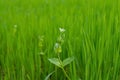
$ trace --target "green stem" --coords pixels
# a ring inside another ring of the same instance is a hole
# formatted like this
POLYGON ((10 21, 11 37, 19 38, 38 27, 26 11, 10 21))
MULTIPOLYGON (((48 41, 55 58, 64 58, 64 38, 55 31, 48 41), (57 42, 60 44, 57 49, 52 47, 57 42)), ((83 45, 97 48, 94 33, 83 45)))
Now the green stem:
POLYGON ((67 74, 64 68, 62 66, 62 69, 64 73, 68 80, 71 80, 67 74))
POLYGON ((58 53, 58 58, 61 65, 61 69, 62 69, 65 75, 68 80, 71 80, 67 74, 63 66, 63 64, 60 58, 59 54, 58 53))

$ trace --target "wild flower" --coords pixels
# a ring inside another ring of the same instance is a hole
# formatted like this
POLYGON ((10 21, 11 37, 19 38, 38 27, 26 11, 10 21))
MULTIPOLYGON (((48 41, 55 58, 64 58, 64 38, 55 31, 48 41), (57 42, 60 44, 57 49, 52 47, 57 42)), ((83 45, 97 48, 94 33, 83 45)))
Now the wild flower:
POLYGON ((64 42, 65 36, 65 31, 67 31, 63 28, 59 28, 60 34, 58 37, 57 41, 61 46, 64 42))
POLYGON ((64 33, 66 30, 63 28, 59 28, 60 33, 64 33))
MULTIPOLYGON (((71 80, 67 73, 66 72, 64 68, 65 66, 71 63, 74 59, 74 57, 66 58, 66 59, 62 61, 60 57, 59 53, 62 53, 62 44, 64 43, 65 33, 64 35, 65 29, 61 28, 59 28, 60 32, 60 34, 57 40, 57 41, 54 46, 54 50, 57 55, 57 58, 54 58, 48 59, 51 63, 60 68, 61 68, 64 74, 68 80, 71 80)), ((55 72, 50 73, 46 78, 46 79, 50 78, 48 77, 54 73, 55 72)))
POLYGON ((63 28, 59 28, 60 34, 58 38, 56 43, 55 44, 54 49, 55 53, 61 53, 62 51, 62 47, 61 47, 64 42, 64 38, 63 35, 65 31, 65 29, 63 28))

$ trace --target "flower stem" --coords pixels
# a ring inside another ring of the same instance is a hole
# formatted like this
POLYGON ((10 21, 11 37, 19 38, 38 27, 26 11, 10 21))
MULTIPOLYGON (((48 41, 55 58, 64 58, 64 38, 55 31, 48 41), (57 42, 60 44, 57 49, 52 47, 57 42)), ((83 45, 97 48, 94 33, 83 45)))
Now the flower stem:
POLYGON ((58 58, 61 65, 61 70, 62 68, 63 72, 68 80, 71 80, 69 76, 67 74, 63 66, 63 64, 60 58, 59 54, 58 53, 58 58))

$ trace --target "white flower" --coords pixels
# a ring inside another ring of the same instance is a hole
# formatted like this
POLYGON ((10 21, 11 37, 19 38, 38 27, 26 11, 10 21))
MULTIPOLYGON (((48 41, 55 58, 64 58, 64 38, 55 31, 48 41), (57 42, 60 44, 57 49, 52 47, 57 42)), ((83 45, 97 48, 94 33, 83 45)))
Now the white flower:
POLYGON ((59 28, 60 32, 63 32, 61 33, 65 32, 65 29, 64 28, 59 28))

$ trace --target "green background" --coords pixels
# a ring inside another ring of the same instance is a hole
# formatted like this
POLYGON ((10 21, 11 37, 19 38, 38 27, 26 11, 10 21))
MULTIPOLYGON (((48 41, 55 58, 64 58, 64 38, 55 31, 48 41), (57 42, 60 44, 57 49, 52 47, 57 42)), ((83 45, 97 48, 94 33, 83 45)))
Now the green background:
POLYGON ((48 57, 49 58, 57 57, 54 51, 54 45, 56 41, 59 34, 59 27, 65 28, 66 32, 65 31, 66 36, 62 51, 63 51, 60 55, 62 60, 68 57, 74 56, 75 60, 69 65, 65 67, 66 71, 72 80, 80 80, 78 79, 85 80, 120 80, 120 59, 119 61, 120 55, 120 15, 120 0, 0 0, 0 80, 44 80, 47 75, 51 72, 55 70, 56 72, 52 75, 50 80, 66 80, 66 79, 61 70, 56 67, 48 61, 48 57), (39 41, 38 36, 44 35, 44 55, 40 55, 39 52, 40 48, 38 46, 39 41), (17 26, 17 28, 14 27, 17 26))

